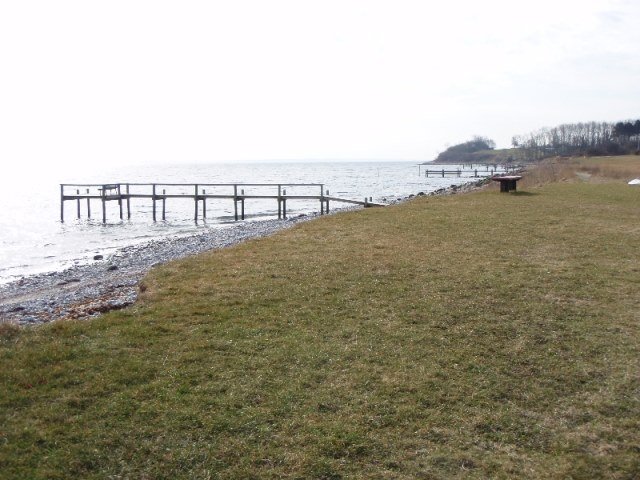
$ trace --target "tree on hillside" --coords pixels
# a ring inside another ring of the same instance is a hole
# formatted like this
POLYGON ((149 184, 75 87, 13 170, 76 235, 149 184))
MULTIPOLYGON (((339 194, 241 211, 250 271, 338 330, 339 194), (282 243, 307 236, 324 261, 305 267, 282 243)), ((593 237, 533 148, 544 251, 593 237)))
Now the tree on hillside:
POLYGON ((619 122, 615 124, 613 131, 614 136, 624 139, 629 140, 633 136, 640 135, 640 120, 637 120, 634 122, 629 121, 625 122, 619 122))
POLYGON ((640 148, 640 120, 614 123, 602 122, 591 122, 571 124, 564 124, 551 128, 543 128, 525 135, 517 135, 512 138, 512 145, 522 151, 524 157, 530 161, 554 155, 594 155, 630 153, 640 148))
POLYGON ((470 140, 450 147, 436 157, 436 162, 455 162, 464 163, 470 161, 473 153, 494 149, 496 145, 492 139, 476 135, 470 140))
POLYGON ((464 146, 467 151, 471 151, 492 150, 495 148, 495 142, 487 137, 478 136, 474 136, 470 141, 461 144, 458 146, 464 146))

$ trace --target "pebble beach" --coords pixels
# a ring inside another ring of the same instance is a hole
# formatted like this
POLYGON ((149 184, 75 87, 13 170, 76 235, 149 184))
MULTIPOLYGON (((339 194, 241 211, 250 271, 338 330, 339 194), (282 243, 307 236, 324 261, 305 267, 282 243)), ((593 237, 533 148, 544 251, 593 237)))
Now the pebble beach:
POLYGON ((151 268, 180 258, 210 250, 228 247, 252 238, 263 237, 315 217, 313 214, 282 220, 271 220, 242 223, 219 229, 211 229, 192 236, 163 239, 124 248, 108 257, 97 256, 95 261, 87 265, 75 266, 62 271, 29 276, 0 287, 0 321, 16 323, 22 325, 36 325, 62 319, 74 319, 92 317, 111 310, 123 308, 135 302, 138 292, 138 283, 151 268))

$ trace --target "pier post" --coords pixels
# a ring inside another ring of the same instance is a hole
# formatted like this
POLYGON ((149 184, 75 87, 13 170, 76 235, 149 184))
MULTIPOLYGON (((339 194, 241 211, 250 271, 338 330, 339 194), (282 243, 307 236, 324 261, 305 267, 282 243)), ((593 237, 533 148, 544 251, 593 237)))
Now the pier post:
POLYGON ((443 167, 442 172, 442 178, 446 177, 445 176, 445 171, 443 167))
POLYGON ((320 203, 321 210, 320 212, 322 216, 324 213, 324 185, 320 185, 320 203))
POLYGON ((103 224, 106 224, 106 185, 102 185, 101 193, 102 211, 102 220, 103 224))
MULTIPOLYGON (((80 198, 77 198, 77 218, 79 219, 81 218, 80 205, 80 198)), ((77 189, 76 192, 77 197, 79 197, 80 191, 81 190, 77 189)))
POLYGON ((126 184, 126 191, 127 197, 126 201, 127 205, 127 217, 129 221, 131 217, 130 200, 130 196, 129 184, 126 184))
MULTIPOLYGON (((90 198, 87 198, 87 216, 90 220, 91 216, 90 201, 90 198)), ((87 189, 86 190, 87 195, 89 195, 90 191, 91 190, 87 189)))
POLYGON ((282 207, 283 219, 285 219, 287 218, 286 207, 286 189, 284 189, 283 192, 282 207))
POLYGON ((282 204, 281 195, 281 185, 278 185, 278 196, 277 200, 278 204, 278 219, 281 219, 282 217, 282 211, 281 206, 282 208, 281 202, 282 204))
POLYGON ((206 191, 204 188, 202 191, 203 197, 202 202, 203 200, 203 219, 206 219, 206 191))
POLYGON ((123 210, 122 197, 121 184, 118 184, 117 186, 118 198, 119 210, 119 214, 120 220, 123 220, 123 210))
POLYGON ((162 203, 162 220, 165 221, 166 219, 166 189, 163 189, 162 194, 163 194, 162 203))
MULTIPOLYGON (((326 201, 326 213, 329 213, 329 199, 327 197, 326 201)), ((326 192, 326 196, 328 197, 330 194, 329 190, 327 188, 326 192)))
POLYGON ((60 219, 61 223, 64 223, 64 184, 60 184, 60 219))
POLYGON ((238 221, 238 207, 237 203, 238 199, 237 192, 237 184, 234 184, 234 217, 235 221, 238 221))
POLYGON ((241 219, 244 220, 245 220, 245 204, 244 193, 244 189, 242 189, 241 192, 242 197, 241 200, 241 219))
POLYGON ((194 202, 195 206, 194 217, 195 222, 197 223, 198 219, 198 186, 199 185, 195 184, 195 191, 194 202))
POLYGON ((152 211, 153 221, 156 222, 156 184, 152 184, 152 211))

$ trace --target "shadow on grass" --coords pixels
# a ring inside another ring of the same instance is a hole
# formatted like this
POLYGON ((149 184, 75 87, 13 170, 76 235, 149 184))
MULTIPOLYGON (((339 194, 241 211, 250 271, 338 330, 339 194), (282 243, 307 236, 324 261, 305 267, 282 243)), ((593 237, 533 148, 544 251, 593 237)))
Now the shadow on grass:
POLYGON ((519 196, 536 196, 540 195, 540 193, 524 191, 516 191, 512 192, 508 192, 512 195, 519 196))

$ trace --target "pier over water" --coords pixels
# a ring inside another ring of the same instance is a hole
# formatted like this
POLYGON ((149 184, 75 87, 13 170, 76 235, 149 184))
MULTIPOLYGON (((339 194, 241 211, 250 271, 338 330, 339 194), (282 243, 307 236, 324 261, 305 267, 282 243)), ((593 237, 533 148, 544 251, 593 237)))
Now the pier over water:
POLYGON ((363 201, 331 196, 324 184, 310 183, 295 183, 283 184, 261 183, 107 183, 103 184, 60 184, 60 221, 65 222, 65 201, 75 201, 77 218, 81 218, 82 205, 85 204, 87 218, 91 218, 91 200, 98 201, 101 206, 102 222, 107 223, 107 202, 118 202, 119 218, 123 221, 126 208, 126 218, 131 219, 131 199, 149 199, 152 203, 152 216, 154 221, 161 215, 162 220, 166 220, 166 203, 168 199, 185 199, 194 202, 194 221, 207 218, 207 201, 220 200, 229 200, 233 201, 234 217, 236 221, 245 219, 245 199, 272 199, 277 201, 278 219, 287 219, 287 202, 294 200, 318 200, 321 214, 329 213, 330 201, 360 205, 365 207, 384 206, 384 204, 373 202, 371 196, 363 201))

